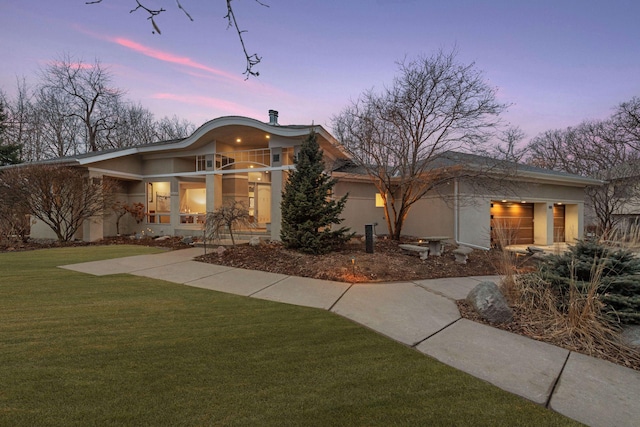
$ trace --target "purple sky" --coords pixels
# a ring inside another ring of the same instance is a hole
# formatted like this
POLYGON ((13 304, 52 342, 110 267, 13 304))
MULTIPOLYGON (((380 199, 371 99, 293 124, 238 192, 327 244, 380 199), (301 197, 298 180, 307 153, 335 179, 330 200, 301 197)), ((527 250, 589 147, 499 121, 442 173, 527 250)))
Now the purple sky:
POLYGON ((180 0, 196 22, 190 22, 175 6, 174 0, 151 1, 169 10, 157 19, 163 35, 154 35, 144 13, 129 14, 135 0, 103 0, 102 4, 86 5, 84 0, 38 0, 22 1, 0 0, 0 89, 13 97, 17 76, 35 82, 38 69, 65 51, 90 63, 95 57, 111 68, 115 85, 127 91, 127 97, 150 109, 158 117, 175 114, 198 124, 223 115, 244 115, 267 122, 269 109, 279 110, 281 124, 307 124, 313 122, 330 127, 330 118, 366 89, 390 83, 397 70, 396 61, 457 46, 461 63, 475 62, 489 83, 496 87, 501 101, 512 104, 503 121, 522 127, 528 139, 545 130, 575 125, 585 119, 606 118, 617 104, 640 95, 640 0, 471 1, 445 0, 263 0, 268 8, 249 0, 234 0, 238 22, 244 30, 249 53, 258 53, 264 59, 257 68, 261 77, 244 81, 244 58, 235 31, 226 28, 224 1, 180 0))

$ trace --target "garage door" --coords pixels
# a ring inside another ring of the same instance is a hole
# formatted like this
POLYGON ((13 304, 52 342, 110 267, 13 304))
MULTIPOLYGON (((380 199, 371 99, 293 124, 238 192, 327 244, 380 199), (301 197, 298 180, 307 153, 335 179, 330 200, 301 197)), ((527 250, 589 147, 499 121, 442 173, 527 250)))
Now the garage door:
POLYGON ((502 235, 507 245, 520 244, 533 244, 534 239, 533 226, 533 203, 503 202, 492 202, 490 211, 491 217, 491 242, 492 246, 497 247, 502 235))

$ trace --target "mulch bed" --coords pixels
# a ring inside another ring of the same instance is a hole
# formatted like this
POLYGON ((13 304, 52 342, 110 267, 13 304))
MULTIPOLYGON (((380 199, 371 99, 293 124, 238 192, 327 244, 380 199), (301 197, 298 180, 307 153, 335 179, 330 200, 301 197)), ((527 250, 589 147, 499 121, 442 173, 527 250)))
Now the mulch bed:
POLYGON ((406 252, 398 247, 398 242, 379 238, 375 243, 374 253, 365 253, 365 243, 355 239, 341 250, 323 255, 310 255, 287 249, 281 243, 262 243, 256 246, 240 245, 229 247, 220 255, 215 251, 216 246, 211 247, 207 254, 197 260, 233 267, 258 270, 276 273, 351 283, 412 280, 479 275, 496 275, 495 254, 475 250, 470 256, 467 264, 456 264, 451 245, 446 247, 442 256, 421 260, 417 254, 406 252))

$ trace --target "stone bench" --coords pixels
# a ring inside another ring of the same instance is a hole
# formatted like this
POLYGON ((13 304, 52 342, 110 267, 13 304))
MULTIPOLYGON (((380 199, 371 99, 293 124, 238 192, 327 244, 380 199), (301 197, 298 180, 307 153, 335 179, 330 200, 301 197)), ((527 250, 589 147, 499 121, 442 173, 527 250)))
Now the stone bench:
POLYGON ((400 248, 407 251, 420 253, 419 254, 421 259, 423 260, 427 258, 429 254, 429 248, 427 247, 420 246, 408 244, 400 244, 399 247, 400 248))
POLYGON ((455 262, 457 263, 466 264, 468 259, 468 255, 474 250, 472 248, 464 246, 461 246, 451 252, 455 255, 455 262))

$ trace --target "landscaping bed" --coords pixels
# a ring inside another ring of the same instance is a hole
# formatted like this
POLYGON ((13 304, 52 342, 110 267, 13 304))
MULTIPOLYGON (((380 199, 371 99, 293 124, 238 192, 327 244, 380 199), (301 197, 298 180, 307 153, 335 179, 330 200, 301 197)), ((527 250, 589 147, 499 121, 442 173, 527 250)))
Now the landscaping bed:
POLYGON ((244 244, 226 248, 220 255, 216 250, 218 246, 209 247, 206 255, 198 258, 200 261, 229 266, 297 276, 352 283, 398 281, 469 276, 496 275, 495 260, 496 254, 492 251, 487 252, 478 250, 470 254, 467 264, 456 263, 452 251, 456 247, 446 246, 442 256, 421 260, 417 253, 408 253, 398 247, 400 242, 379 238, 375 243, 374 253, 365 253, 365 243, 355 238, 341 250, 323 255, 310 255, 287 249, 280 243, 264 243, 254 246, 244 244))

